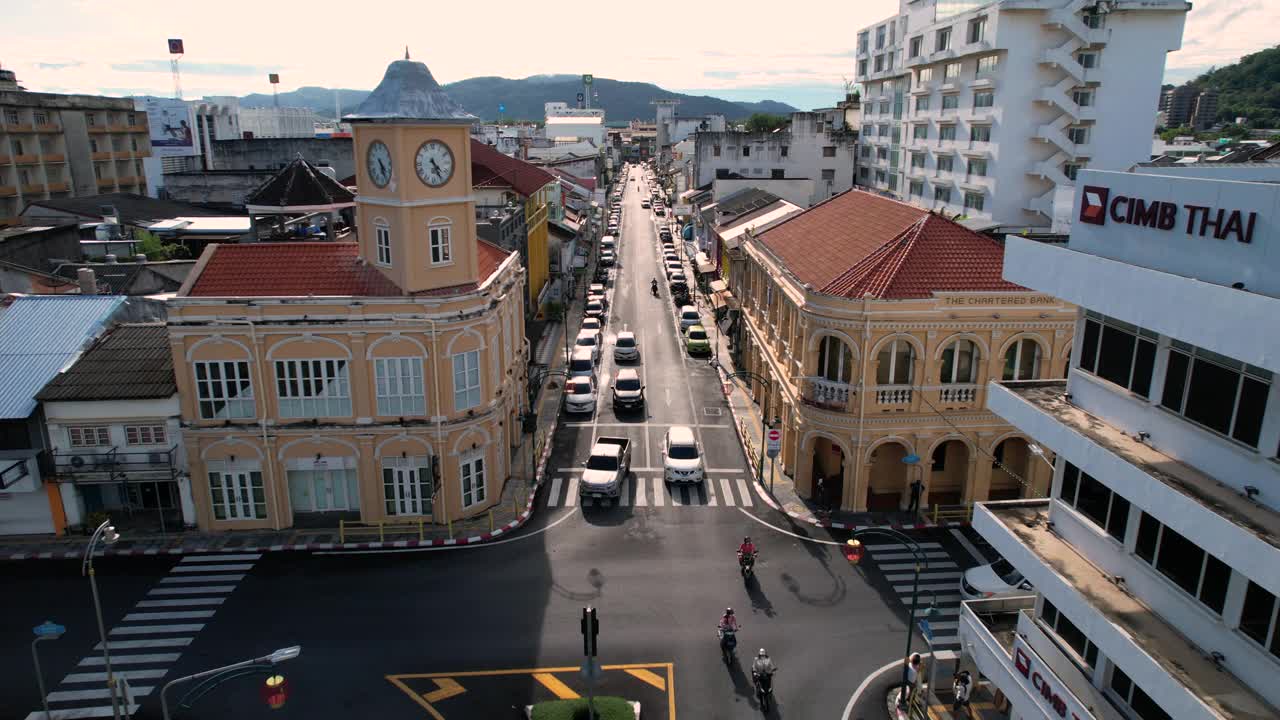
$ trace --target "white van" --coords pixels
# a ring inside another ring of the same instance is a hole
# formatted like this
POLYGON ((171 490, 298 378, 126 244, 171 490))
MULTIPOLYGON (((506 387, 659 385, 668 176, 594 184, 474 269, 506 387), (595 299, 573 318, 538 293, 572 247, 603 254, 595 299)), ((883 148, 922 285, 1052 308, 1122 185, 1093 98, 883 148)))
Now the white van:
POLYGON ((662 447, 662 456, 664 471, 664 480, 668 482, 702 482, 704 474, 702 452, 691 428, 687 426, 672 426, 666 433, 662 447))

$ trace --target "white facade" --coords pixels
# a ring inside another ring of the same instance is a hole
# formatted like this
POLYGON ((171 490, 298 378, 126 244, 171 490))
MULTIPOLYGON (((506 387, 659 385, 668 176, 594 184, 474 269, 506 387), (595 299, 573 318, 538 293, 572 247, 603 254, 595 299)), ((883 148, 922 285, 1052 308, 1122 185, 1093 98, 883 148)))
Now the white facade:
POLYGON ((855 129, 844 125, 844 111, 840 108, 793 113, 788 129, 769 133, 752 133, 741 131, 708 131, 695 133, 693 187, 702 187, 718 179, 728 179, 735 175, 750 180, 812 180, 812 193, 803 199, 795 194, 802 186, 792 183, 784 196, 803 207, 809 207, 854 186, 857 134, 855 129))
POLYGON ((587 109, 572 107, 563 102, 549 102, 544 104, 545 118, 545 138, 555 142, 575 142, 579 140, 589 140, 597 147, 603 146, 605 134, 605 111, 599 108, 587 109))
MULTIPOLYGON (((1192 719, 1280 717, 1280 534, 1280 322, 1280 232, 1280 187, 1271 182, 1224 181, 1174 167, 1138 174, 1086 170, 1080 174, 1071 238, 1065 248, 1007 236, 1004 277, 1081 306, 1067 382, 993 384, 988 406, 1057 456, 1051 499, 984 504, 975 511, 974 528, 1035 585, 1038 595, 1021 604, 1017 627, 1029 624, 1053 646, 1030 658, 1051 666, 1040 675, 1070 707, 1072 696, 1094 711, 1079 716, 1192 719)), ((981 616, 981 600, 963 611, 961 633, 969 658, 1014 702, 1017 717, 1043 718, 1029 680, 1007 670, 1015 660, 981 616)))
POLYGON ((264 107, 262 108, 240 108, 239 113, 239 122, 242 133, 251 133, 254 138, 311 138, 315 136, 315 124, 319 117, 309 108, 281 107, 264 107))
POLYGON ((1178 0, 1124 0, 1100 3, 1089 0, 900 0, 900 14, 858 32, 856 79, 864 86, 860 184, 890 193, 897 198, 1000 225, 1067 228, 1075 174, 1083 167, 1122 170, 1149 159, 1150 141, 1167 52, 1179 49, 1188 3, 1178 0))

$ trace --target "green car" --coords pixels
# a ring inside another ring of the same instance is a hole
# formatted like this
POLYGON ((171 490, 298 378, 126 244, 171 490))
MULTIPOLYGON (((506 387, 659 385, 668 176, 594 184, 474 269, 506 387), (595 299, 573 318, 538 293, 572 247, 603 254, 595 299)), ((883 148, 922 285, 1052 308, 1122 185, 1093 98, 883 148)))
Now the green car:
POLYGON ((685 334, 685 344, 687 352, 691 355, 698 354, 710 354, 711 350, 710 341, 707 333, 704 327, 700 325, 694 325, 689 327, 685 334))

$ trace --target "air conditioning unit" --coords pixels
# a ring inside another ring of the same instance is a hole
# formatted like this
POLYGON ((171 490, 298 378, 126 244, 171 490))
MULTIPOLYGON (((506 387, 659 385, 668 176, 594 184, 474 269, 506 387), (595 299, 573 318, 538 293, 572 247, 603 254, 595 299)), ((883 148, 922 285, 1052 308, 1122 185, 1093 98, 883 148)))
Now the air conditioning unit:
POLYGON ((150 464, 158 465, 167 463, 167 459, 165 453, 154 452, 149 454, 148 459, 150 464))

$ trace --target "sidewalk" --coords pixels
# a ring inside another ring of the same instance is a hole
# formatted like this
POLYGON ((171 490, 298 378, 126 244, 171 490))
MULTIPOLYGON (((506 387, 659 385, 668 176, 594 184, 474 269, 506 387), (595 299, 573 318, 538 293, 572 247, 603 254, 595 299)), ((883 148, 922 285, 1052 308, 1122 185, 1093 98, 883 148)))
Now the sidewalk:
POLYGON ((797 493, 794 479, 783 472, 781 462, 771 462, 766 456, 763 472, 759 471, 763 432, 760 406, 750 398, 746 379, 727 380, 728 375, 736 371, 728 346, 728 340, 715 325, 714 314, 702 293, 695 293, 705 327, 712 328, 715 353, 713 360, 719 372, 723 389, 733 414, 739 438, 752 469, 761 495, 770 506, 796 520, 816 526, 850 530, 872 527, 887 527, 899 530, 927 529, 937 527, 960 527, 967 523, 943 521, 935 523, 923 515, 913 515, 906 512, 851 512, 838 509, 825 514, 820 506, 797 493))

